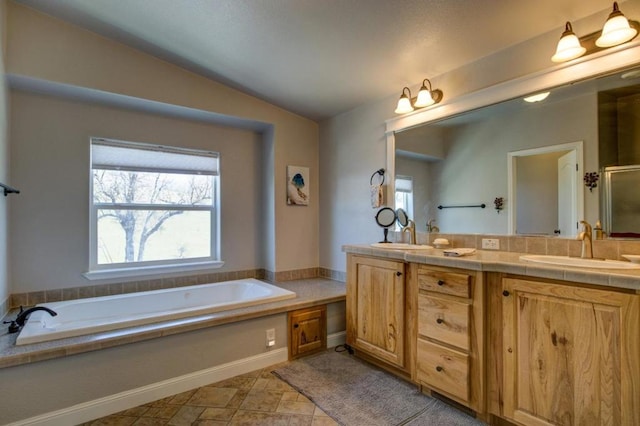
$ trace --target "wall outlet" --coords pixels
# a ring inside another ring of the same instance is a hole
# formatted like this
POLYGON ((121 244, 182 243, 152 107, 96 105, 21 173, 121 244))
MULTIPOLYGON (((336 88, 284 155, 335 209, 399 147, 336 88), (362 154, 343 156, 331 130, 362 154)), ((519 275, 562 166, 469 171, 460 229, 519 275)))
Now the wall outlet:
POLYGON ((266 347, 271 347, 275 346, 276 340, 275 329, 273 328, 271 329, 267 329, 266 332, 266 347))
POLYGON ((482 239, 482 249, 497 250, 501 249, 500 248, 499 239, 482 239))

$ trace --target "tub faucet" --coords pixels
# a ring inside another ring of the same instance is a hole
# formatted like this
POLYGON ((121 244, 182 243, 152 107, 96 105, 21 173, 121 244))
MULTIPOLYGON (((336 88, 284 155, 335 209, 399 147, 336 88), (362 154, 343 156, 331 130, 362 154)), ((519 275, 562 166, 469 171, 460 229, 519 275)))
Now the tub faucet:
POLYGON ((402 229, 402 233, 407 232, 409 232, 410 237, 409 242, 409 244, 416 244, 416 239, 415 222, 411 220, 408 220, 408 222, 407 226, 402 229))
POLYGON ((592 228, 590 224, 583 220, 579 222, 583 225, 583 230, 578 235, 577 239, 582 240, 582 245, 581 258, 593 258, 592 239, 592 228))
POLYGON ((11 321, 6 321, 3 323, 10 323, 9 329, 9 333, 15 333, 19 331, 23 327, 29 316, 32 312, 42 310, 48 312, 52 316, 56 316, 57 314, 56 312, 48 308, 42 306, 38 306, 23 310, 21 305, 20 310, 18 315, 15 320, 11 321))

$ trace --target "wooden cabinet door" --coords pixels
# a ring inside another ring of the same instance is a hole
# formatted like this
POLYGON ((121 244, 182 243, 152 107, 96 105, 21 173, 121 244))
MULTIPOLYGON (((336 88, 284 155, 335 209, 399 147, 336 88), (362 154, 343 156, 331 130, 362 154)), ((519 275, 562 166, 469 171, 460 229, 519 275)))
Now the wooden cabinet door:
POLYGON ((638 295, 516 279, 503 279, 503 366, 504 415, 509 418, 526 425, 640 425, 640 304, 638 295))
POLYGON ((288 316, 288 324, 290 340, 289 347, 289 359, 294 359, 306 355, 325 350, 327 345, 326 340, 327 329, 326 308, 326 304, 305 309, 290 312, 288 316))
POLYGON ((347 287, 347 343, 352 346, 378 358, 399 367, 405 367, 404 338, 405 292, 404 263, 401 262, 349 255, 347 287))

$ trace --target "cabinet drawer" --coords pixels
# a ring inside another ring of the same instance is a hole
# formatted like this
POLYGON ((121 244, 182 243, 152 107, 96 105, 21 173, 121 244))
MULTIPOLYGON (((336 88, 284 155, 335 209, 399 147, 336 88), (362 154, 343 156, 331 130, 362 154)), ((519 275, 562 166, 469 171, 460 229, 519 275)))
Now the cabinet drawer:
POLYGON ((431 270, 424 268, 420 268, 418 274, 418 281, 419 289, 427 291, 435 292, 468 298, 471 297, 471 276, 466 274, 450 272, 444 272, 431 270))
POLYGON ((454 300, 446 299, 429 295, 420 294, 418 301, 418 334, 426 336, 466 350, 470 350, 470 321, 471 307, 469 304, 454 300))
POLYGON ((463 401, 469 401, 469 355, 420 339, 418 339, 417 348, 417 359, 416 372, 418 381, 428 386, 444 392, 458 398, 463 401))

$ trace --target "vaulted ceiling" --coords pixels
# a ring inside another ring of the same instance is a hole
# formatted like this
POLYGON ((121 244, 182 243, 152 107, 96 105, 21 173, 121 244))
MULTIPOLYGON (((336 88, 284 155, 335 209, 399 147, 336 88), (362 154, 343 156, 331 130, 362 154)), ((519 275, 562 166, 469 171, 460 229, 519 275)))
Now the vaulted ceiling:
POLYGON ((116 40, 315 120, 322 120, 361 105, 391 96, 406 85, 416 85, 425 77, 432 78, 548 31, 557 30, 559 38, 566 20, 574 21, 611 7, 609 0, 53 0, 17 0, 17 2, 116 40))

